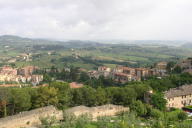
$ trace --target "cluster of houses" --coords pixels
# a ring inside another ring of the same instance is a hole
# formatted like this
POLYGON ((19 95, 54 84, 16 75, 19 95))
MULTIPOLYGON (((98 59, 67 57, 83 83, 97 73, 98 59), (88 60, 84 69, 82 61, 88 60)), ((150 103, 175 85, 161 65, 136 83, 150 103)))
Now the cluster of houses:
MULTIPOLYGON (((172 88, 167 91, 164 92, 164 98, 166 99, 167 103, 167 108, 185 108, 187 106, 192 106, 192 85, 184 85, 176 88, 172 88)), ((183 73, 187 73, 192 74, 192 58, 188 58, 186 59, 181 61, 176 64, 175 67, 178 66, 180 67, 183 73)), ((150 91, 144 95, 145 99, 146 102, 150 102, 150 97, 153 93, 154 92, 150 91)), ((161 66, 163 65, 162 63, 161 66)))
MULTIPOLYGON (((167 75, 167 62, 159 62, 155 64, 153 68, 133 68, 122 66, 116 66, 116 67, 112 69, 108 67, 104 66, 102 66, 98 67, 98 70, 94 70, 88 71, 88 75, 91 77, 98 78, 101 76, 103 76, 107 78, 111 78, 117 82, 121 83, 125 83, 129 81, 139 81, 148 77, 153 76, 162 77, 167 75)), ((173 69, 177 66, 178 66, 181 68, 182 72, 187 72, 191 74, 192 74, 192 58, 188 58, 186 59, 181 61, 177 63, 173 69)))
MULTIPOLYGON (((167 62, 159 62, 152 68, 133 68, 122 66, 117 66, 113 69, 109 68, 110 67, 103 66, 99 67, 97 71, 96 70, 90 71, 88 72, 90 77, 93 77, 98 78, 101 76, 108 77, 114 79, 116 82, 125 83, 129 81, 139 81, 143 78, 144 79, 150 76, 156 76, 160 77, 168 75, 167 74, 167 62)), ((192 85, 184 85, 179 87, 170 89, 170 90, 164 92, 164 98, 166 99, 167 103, 167 108, 184 108, 187 106, 192 106, 192 85)), ((181 61, 176 64, 175 67, 178 66, 180 67, 183 73, 186 72, 192 74, 192 58, 188 58, 186 59, 181 61)), ((150 97, 153 93, 153 91, 151 90, 147 93, 146 93, 144 97, 146 102, 150 102, 150 97)))
POLYGON ((99 78, 101 76, 108 78, 106 77, 111 78, 117 82, 124 83, 128 82, 129 81, 139 81, 143 78, 144 79, 150 76, 155 76, 153 75, 160 76, 165 76, 166 74, 166 72, 167 62, 160 62, 156 64, 154 68, 133 68, 122 66, 117 66, 113 69, 110 68, 105 66, 100 66, 97 71, 95 70, 89 71, 88 73, 90 77, 99 78))
POLYGON ((8 82, 25 83, 29 82, 32 83, 34 85, 36 85, 40 83, 42 80, 43 82, 43 75, 37 75, 33 73, 37 70, 38 70, 38 67, 34 66, 28 66, 21 68, 13 68, 9 66, 4 66, 0 68, 0 81, 3 82, 8 82))

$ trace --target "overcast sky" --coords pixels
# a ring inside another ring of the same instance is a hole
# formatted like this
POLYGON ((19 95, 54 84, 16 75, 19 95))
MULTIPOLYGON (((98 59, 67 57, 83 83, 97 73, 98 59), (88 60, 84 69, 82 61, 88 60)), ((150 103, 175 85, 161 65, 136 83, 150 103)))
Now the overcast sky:
POLYGON ((79 39, 84 40, 107 39, 148 40, 192 40, 192 0, 0 0, 0 35, 5 35, 5 34, 22 36, 27 37, 42 38, 65 39, 79 39))

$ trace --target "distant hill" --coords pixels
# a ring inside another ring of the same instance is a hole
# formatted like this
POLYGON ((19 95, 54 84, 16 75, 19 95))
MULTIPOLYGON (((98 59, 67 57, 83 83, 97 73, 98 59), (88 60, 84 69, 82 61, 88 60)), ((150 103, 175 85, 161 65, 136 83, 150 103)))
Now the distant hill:
POLYGON ((104 46, 104 44, 98 43, 99 42, 89 41, 72 40, 68 41, 58 41, 42 39, 37 39, 25 38, 17 36, 7 35, 2 35, 4 36, 0 36, 0 45, 12 45, 16 46, 33 45, 63 45, 65 47, 72 48, 91 47, 104 46))
POLYGON ((192 48, 192 42, 190 43, 186 43, 181 46, 181 47, 186 48, 192 48))
POLYGON ((15 45, 28 45, 43 44, 49 44, 56 43, 58 42, 46 40, 40 39, 35 39, 25 38, 17 36, 7 35, 2 35, 4 36, 0 36, 0 44, 10 45, 14 44, 15 45))

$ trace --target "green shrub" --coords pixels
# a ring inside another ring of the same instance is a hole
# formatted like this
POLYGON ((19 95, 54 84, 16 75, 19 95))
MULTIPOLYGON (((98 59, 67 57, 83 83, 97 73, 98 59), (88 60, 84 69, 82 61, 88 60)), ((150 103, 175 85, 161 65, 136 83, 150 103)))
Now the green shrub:
POLYGON ((185 112, 181 112, 179 113, 178 114, 178 119, 182 121, 187 119, 187 114, 185 112))
POLYGON ((130 106, 130 110, 136 112, 136 113, 138 116, 142 116, 146 115, 147 111, 147 110, 144 104, 140 101, 134 101, 130 106))
POLYGON ((159 119, 163 118, 163 114, 160 110, 156 109, 152 109, 150 115, 152 118, 159 119))

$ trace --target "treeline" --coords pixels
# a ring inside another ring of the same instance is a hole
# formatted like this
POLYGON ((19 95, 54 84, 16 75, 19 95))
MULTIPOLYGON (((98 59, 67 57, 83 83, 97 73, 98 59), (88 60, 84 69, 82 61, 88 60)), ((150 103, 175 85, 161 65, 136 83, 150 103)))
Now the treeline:
POLYGON ((50 86, 45 87, 33 88, 28 87, 24 88, 0 88, 0 117, 3 117, 8 115, 12 115, 20 112, 30 110, 36 108, 52 105, 56 106, 60 109, 64 109, 68 107, 76 106, 81 105, 91 106, 95 106, 107 104, 114 104, 128 106, 134 101, 139 100, 143 101, 143 96, 146 91, 150 89, 150 87, 146 85, 141 84, 129 86, 121 87, 113 87, 101 88, 103 87, 94 88, 87 86, 77 89, 71 89, 68 84, 69 83, 57 82, 52 82, 51 81, 50 86))
MULTIPOLYGON (((72 63, 80 61, 79 62, 87 63, 85 64, 91 64, 95 66, 95 68, 99 66, 103 66, 105 64, 111 64, 122 65, 132 67, 140 67, 142 66, 144 62, 142 62, 132 63, 132 61, 128 62, 130 61, 120 61, 110 60, 94 59, 90 56, 82 57, 78 56, 80 57, 78 59, 73 57, 74 56, 67 56, 62 58, 58 61, 72 63)), ((153 61, 156 62, 158 61, 153 61)), ((152 64, 151 62, 150 64, 152 64)))
POLYGON ((62 45, 33 45, 33 49, 36 50, 62 50, 67 49, 62 45))
POLYGON ((192 75, 188 73, 183 73, 179 74, 172 74, 166 77, 159 79, 161 78, 152 77, 145 81, 142 82, 150 86, 151 88, 152 86, 152 89, 158 92, 162 92, 167 90, 171 88, 175 88, 186 84, 192 84, 192 75))
MULTIPOLYGON (((91 78, 87 85, 82 88, 76 89, 71 89, 68 84, 68 83, 52 81, 51 77, 47 76, 47 79, 45 76, 45 82, 49 82, 49 86, 32 88, 31 87, 19 88, 0 88, 0 117, 4 117, 8 115, 13 115, 20 112, 30 110, 36 108, 52 105, 56 106, 60 109, 64 109, 70 107, 82 105, 90 106, 95 106, 107 104, 114 104, 118 105, 129 106, 133 111, 138 113, 141 117, 148 117, 148 110, 152 111, 157 114, 157 117, 161 111, 166 111, 166 101, 163 96, 162 92, 171 88, 180 86, 186 84, 192 84, 192 75, 185 73, 183 74, 177 74, 166 77, 162 79, 154 78, 149 78, 149 80, 138 82, 131 82, 124 86, 118 86, 112 85, 113 81, 108 85, 103 82, 106 82, 105 78, 94 79, 95 81, 94 85, 91 85, 91 78), (144 94, 151 89, 154 90, 154 94, 152 96, 150 105, 145 104, 144 99, 144 94)), ((72 71, 69 78, 73 80, 77 78, 72 75, 77 72, 72 71)), ((87 78, 83 78, 80 74, 82 82, 87 78)))

